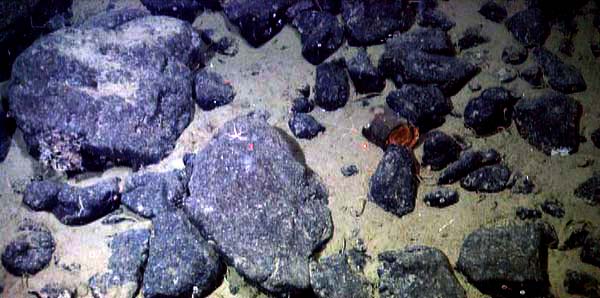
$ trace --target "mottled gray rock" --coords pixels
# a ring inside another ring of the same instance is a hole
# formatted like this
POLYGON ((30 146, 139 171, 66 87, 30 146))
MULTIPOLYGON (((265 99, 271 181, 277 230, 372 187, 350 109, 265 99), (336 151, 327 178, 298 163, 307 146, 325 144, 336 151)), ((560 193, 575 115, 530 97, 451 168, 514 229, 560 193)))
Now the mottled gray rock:
POLYGON ((541 47, 533 49, 533 55, 536 61, 543 69, 543 73, 549 85, 555 90, 567 94, 585 91, 587 88, 586 82, 581 73, 575 66, 565 63, 557 56, 551 52, 541 47))
POLYGON ((17 276, 34 275, 48 266, 52 258, 55 248, 55 242, 49 229, 43 225, 28 219, 25 219, 19 224, 15 238, 11 240, 4 249, 1 258, 2 264, 7 271, 12 274, 17 276))
POLYGON ((191 296, 193 292, 197 290, 197 295, 207 295, 218 286, 218 282, 222 279, 225 269, 224 265, 211 244, 206 241, 182 212, 165 212, 157 215, 152 221, 153 227, 150 239, 150 246, 148 258, 143 278, 143 289, 144 297, 151 298, 161 298, 191 296))
POLYGON ((522 225, 478 229, 467 236, 462 246, 457 265, 457 269, 466 276, 469 281, 483 293, 497 297, 545 297, 549 289, 549 282, 547 268, 547 261, 549 240, 546 229, 542 223, 529 223, 522 225))
POLYGON ((372 297, 372 290, 371 286, 359 268, 356 267, 345 253, 338 254, 322 258, 317 262, 312 262, 310 268, 311 285, 318 298, 367 298, 372 297))
POLYGON ((465 291, 455 276, 449 261, 445 254, 436 248, 421 246, 410 246, 401 251, 387 251, 379 254, 378 259, 382 264, 378 270, 378 274, 380 278, 379 293, 381 298, 403 297, 410 298, 435 298, 439 297, 456 298, 467 298, 465 291))
POLYGON ((67 225, 81 225, 89 223, 104 216, 117 208, 119 204, 119 178, 114 178, 86 187, 77 187, 71 186, 65 183, 58 183, 46 181, 34 181, 28 186, 23 199, 23 202, 35 211, 47 211, 53 213, 59 221, 67 225))
POLYGON ((332 232, 332 222, 327 203, 327 191, 317 176, 303 165, 301 151, 289 136, 269 125, 266 121, 267 115, 263 112, 255 112, 245 116, 239 117, 225 124, 206 147, 197 154, 193 161, 193 173, 189 182, 190 197, 185 200, 185 209, 193 222, 207 239, 214 241, 218 250, 228 263, 247 279, 270 292, 284 292, 309 288, 309 257, 328 240, 332 232))
POLYGON ((89 284, 93 297, 97 298, 108 297, 113 297, 134 298, 139 289, 142 279, 144 266, 148 257, 150 230, 146 229, 133 229, 114 235, 110 242, 109 247, 111 250, 107 271, 103 273, 99 273, 90 278, 89 284))
POLYGON ((198 35, 190 24, 170 17, 147 16, 131 20, 108 30, 100 21, 98 27, 88 26, 66 28, 47 35, 38 40, 18 57, 13 67, 12 80, 9 92, 9 108, 22 132, 31 154, 58 170, 67 172, 102 169, 114 164, 138 166, 157 162, 172 150, 179 135, 192 119, 194 110, 192 95, 191 73, 188 67, 197 64, 201 57, 202 43, 198 35))
POLYGON ((41 298, 77 298, 77 289, 73 287, 66 286, 62 284, 56 283, 49 283, 44 286, 39 292, 41 298))
POLYGON ((567 155, 577 152, 580 141, 579 128, 581 115, 583 109, 580 103, 571 97, 555 92, 548 92, 532 99, 520 99, 514 107, 513 117, 520 135, 533 146, 547 155, 567 155))
POLYGON ((460 183, 463 188, 470 191, 490 193, 499 192, 505 189, 511 176, 511 171, 505 165, 498 164, 494 165, 490 165, 482 167, 470 173, 462 179, 460 183))
POLYGON ((416 176, 416 166, 414 157, 412 152, 409 148, 392 145, 387 148, 383 157, 369 181, 369 199, 383 209, 400 217, 413 211, 415 207, 415 201, 417 192, 418 182, 416 176))
POLYGON ((206 70, 202 70, 197 73, 194 78, 195 101, 202 110, 211 110, 230 103, 234 100, 236 94, 231 83, 227 83, 220 74, 206 70))
POLYGON ((313 116, 303 113, 296 113, 292 114, 288 122, 289 129, 295 137, 305 139, 311 139, 315 137, 320 133, 325 131, 325 127, 318 122, 313 116))
POLYGON ((134 175, 127 180, 121 196, 121 202, 131 210, 142 217, 151 218, 162 212, 173 211, 183 203, 183 199, 187 194, 187 184, 188 180, 185 171, 181 170, 174 170, 169 172, 159 173, 153 173, 151 172, 134 175))

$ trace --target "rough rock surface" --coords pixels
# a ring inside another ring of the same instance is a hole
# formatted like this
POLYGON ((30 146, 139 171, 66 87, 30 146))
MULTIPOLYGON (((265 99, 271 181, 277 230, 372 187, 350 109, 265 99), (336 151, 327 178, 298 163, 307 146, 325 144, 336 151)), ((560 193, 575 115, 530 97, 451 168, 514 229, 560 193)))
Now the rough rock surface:
POLYGON ((327 62, 317 66, 316 74, 315 93, 315 104, 328 111, 332 111, 344 107, 349 98, 349 83, 345 68, 345 62, 342 60, 336 60, 331 62, 327 62))
POLYGON ((387 251, 379 254, 378 258, 381 263, 378 273, 380 280, 379 291, 380 297, 384 298, 401 297, 414 297, 433 298, 438 297, 467 298, 465 291, 455 276, 449 261, 442 251, 436 248, 421 246, 410 246, 401 251, 387 251))
POLYGON ((45 34, 57 29, 66 23, 67 13, 72 4, 72 0, 25 0, 23 1, 3 1, 0 7, 0 14, 2 17, 0 20, 0 53, 0 81, 4 81, 10 78, 11 67, 16 57, 41 35, 45 34))
POLYGON ((567 94, 585 91, 587 87, 586 83, 580 71, 575 66, 564 63, 561 59, 551 52, 541 47, 533 50, 533 55, 537 63, 542 67, 544 75, 549 85, 555 90, 567 94))
POLYGON ((23 202, 32 209, 36 211, 47 211, 53 213, 56 218, 64 224, 69 225, 81 225, 89 223, 104 216, 117 208, 119 204, 119 178, 114 178, 86 187, 76 187, 66 184, 47 181, 34 181, 28 185, 27 189, 23 198, 23 202))
POLYGON ((453 108, 452 103, 449 98, 445 96, 439 88, 434 85, 428 85, 422 86, 411 84, 405 84, 400 89, 391 91, 386 98, 386 102, 390 108, 398 113, 398 115, 404 118, 410 123, 424 131, 435 128, 441 125, 445 122, 445 116, 451 112, 453 108))
POLYGON ((440 175, 438 179, 438 184, 442 185, 445 184, 451 184, 461 179, 470 173, 484 166, 496 164, 501 161, 501 156, 495 149, 488 149, 486 150, 472 150, 464 151, 460 156, 458 160, 450 164, 440 175))
POLYGON ((293 100, 290 110, 293 113, 309 113, 313 110, 315 105, 313 101, 304 95, 293 100))
POLYGON ((580 255, 582 262, 596 266, 596 267, 600 267, 600 231, 596 230, 596 231, 587 236, 585 241, 580 255))
POLYGON ((164 15, 179 18, 191 22, 193 22, 197 15, 203 8, 202 2, 208 2, 203 0, 141 0, 142 4, 154 15, 164 15))
POLYGON ((426 9, 419 12, 417 16, 417 21, 418 25, 422 27, 426 27, 437 28, 444 31, 448 31, 453 28, 456 24, 454 20, 453 20, 443 12, 437 9, 426 9))
POLYGON ((566 238, 559 248, 561 250, 568 250, 578 248, 583 246, 588 236, 592 233, 593 229, 589 223, 583 222, 579 222, 569 225, 568 223, 565 229, 565 234, 567 234, 566 238))
POLYGON ((266 121, 267 115, 261 112, 256 112, 239 117, 225 124, 206 147, 196 155, 193 161, 193 173, 189 182, 190 197, 185 200, 185 208, 193 222, 208 240, 214 241, 218 250, 228 263, 250 281, 271 292, 286 292, 309 287, 309 257, 331 237, 332 231, 331 215, 327 205, 327 191, 317 176, 303 165, 299 147, 290 137, 268 125, 266 121))
POLYGON ((189 66, 198 62, 202 44, 200 38, 190 24, 170 17, 148 16, 126 21, 122 23, 114 23, 118 18, 107 18, 115 28, 108 29, 100 22, 94 27, 69 28, 57 31, 38 40, 18 57, 14 64, 12 82, 9 92, 9 106, 18 126, 23 132, 27 146, 32 154, 60 171, 98 170, 114 164, 138 166, 157 162, 172 150, 179 135, 192 119, 194 110, 189 66))
POLYGON ((562 94, 553 92, 549 92, 532 99, 520 99, 514 107, 514 113, 513 117, 520 135, 530 143, 534 147, 548 155, 557 154, 563 155, 577 152, 580 142, 579 127, 582 110, 582 106, 579 102, 572 98, 562 94))
POLYGON ((596 173, 578 186, 574 191, 575 196, 582 199, 586 202, 591 205, 596 205, 600 203, 600 173, 596 173))
POLYGON ((328 12, 318 11, 306 11, 301 13, 293 20, 293 24, 298 30, 301 36, 302 48, 302 53, 306 60, 315 65, 320 64, 338 49, 342 44, 344 40, 344 27, 339 22, 336 16, 328 12))
POLYGON ((561 218, 565 215, 564 205, 562 202, 556 199, 547 199, 542 203, 541 207, 542 211, 543 211, 549 215, 557 218, 561 218))
POLYGON ((349 258, 345 253, 338 254, 322 258, 317 262, 312 262, 310 267, 311 283, 313 290, 319 298, 344 298, 348 297, 359 298, 367 298, 372 297, 371 289, 371 285, 360 270, 349 258))
POLYGON ((355 46, 365 46, 383 43, 388 36, 397 31, 405 31, 409 29, 414 22, 415 11, 408 6, 408 1, 402 0, 342 0, 342 16, 346 26, 346 30, 349 44, 355 46))
POLYGON ((379 69, 374 66, 371 61, 366 50, 361 48, 358 51, 356 55, 347 62, 348 72, 357 93, 371 93, 380 92, 385 88, 386 82, 379 69))
POLYGON ((443 208, 454 204, 458 202, 459 198, 458 192, 455 191, 455 190, 443 187, 438 187, 431 192, 427 193, 424 198, 424 202, 431 207, 443 208))
POLYGON ((538 8, 531 7, 521 11, 513 15, 505 21, 505 25, 515 38, 525 46, 530 47, 543 45, 543 44, 550 33, 550 26, 542 11, 538 8))
POLYGON ((46 267, 50 262, 55 249, 55 242, 49 229, 43 225, 28 219, 24 219, 19 225, 16 237, 8 243, 3 252, 1 258, 2 264, 7 271, 15 276, 34 275, 46 267))
POLYGON ((432 170, 440 170, 444 168, 449 164, 455 161, 459 158, 462 149, 458 142, 452 137, 440 131, 435 130, 427 133, 423 146, 422 166, 430 166, 432 170))
POLYGON ((217 73, 205 70, 202 70, 196 74, 194 80, 195 100, 199 107, 205 110, 210 110, 231 103, 236 95, 232 85, 228 83, 217 73))
POLYGON ((349 165, 346 165, 342 167, 341 168, 341 172, 344 177, 350 177, 355 175, 359 173, 359 170, 357 166, 353 164, 349 165))
POLYGON ((143 277, 143 289, 144 297, 150 298, 177 297, 190 297, 196 287, 197 295, 206 295, 216 288, 224 273, 224 266, 212 245, 207 242, 182 212, 165 212, 157 215, 152 221, 153 228, 149 241, 149 247, 148 259, 143 277))
POLYGON ((182 205, 183 199, 187 194, 187 178, 186 173, 182 170, 174 170, 169 172, 159 173, 150 173, 135 174, 126 181, 121 197, 121 202, 131 210, 142 217, 151 218, 162 212, 170 211, 174 211, 177 207, 182 205))
POLYGON ((64 284, 56 283, 49 283, 44 286, 39 292, 39 297, 46 298, 77 298, 77 289, 72 286, 65 286, 64 284))
POLYGON ((292 115, 288 122, 288 126, 295 137, 305 139, 311 139, 315 137, 320 133, 325 131, 325 127, 320 124, 313 116, 307 114, 301 113, 292 114, 292 115))
POLYGON ((394 59, 398 51, 404 51, 419 50, 431 54, 452 55, 456 53, 450 37, 447 32, 439 29, 431 28, 417 28, 408 32, 400 34, 396 34, 387 40, 385 46, 385 53, 382 59, 394 59))
POLYGON ((416 177, 416 166, 414 157, 412 151, 405 147, 401 147, 392 145, 387 148, 383 157, 369 181, 369 199, 386 211, 390 212, 400 217, 413 211, 414 210, 418 184, 416 177))
POLYGON ((274 36, 279 33, 286 23, 286 11, 290 5, 294 4, 298 0, 265 0, 261 1, 249 0, 225 0, 220 1, 224 11, 229 21, 239 27, 241 34, 251 46, 258 47, 268 41, 274 36))
POLYGON ((568 269, 565 274, 565 279, 563 284, 567 293, 572 294, 581 295, 585 297, 594 298, 600 297, 600 283, 594 275, 584 272, 577 271, 568 269))
POLYGON ((509 180, 512 172, 504 165, 497 164, 482 167, 468 174, 468 175, 461 179, 461 186, 465 189, 471 191, 490 193, 499 192, 505 189, 509 180))
POLYGON ((538 209, 522 207, 518 207, 516 211, 516 216, 522 220, 531 219, 538 219, 542 217, 542 212, 538 209))
POLYGON ((111 254, 108 265, 107 272, 97 274, 90 278, 89 284, 93 297, 97 298, 106 297, 116 297, 133 298, 139 289, 142 279, 143 271, 143 267, 146 263, 148 255, 150 231, 147 229, 133 229, 121 233, 114 236, 111 240, 109 246, 111 250, 111 254))
POLYGON ((523 225, 489 228, 481 228, 468 235, 463 243, 457 264, 457 269, 466 276, 468 280, 483 293, 497 297, 522 297, 524 292, 524 297, 543 297, 548 293, 549 285, 547 267, 548 241, 544 225, 539 223, 528 223, 523 225))
POLYGON ((512 96, 510 91, 501 87, 495 87, 484 90, 478 97, 469 100, 465 108, 464 115, 465 126, 474 130, 477 135, 489 135, 495 133, 501 128, 505 128, 511 125, 512 119, 512 112, 513 106, 518 100, 512 96))
POLYGON ((499 23, 503 22, 507 15, 507 11, 504 6, 497 3, 493 0, 485 1, 478 12, 487 19, 494 22, 499 23))

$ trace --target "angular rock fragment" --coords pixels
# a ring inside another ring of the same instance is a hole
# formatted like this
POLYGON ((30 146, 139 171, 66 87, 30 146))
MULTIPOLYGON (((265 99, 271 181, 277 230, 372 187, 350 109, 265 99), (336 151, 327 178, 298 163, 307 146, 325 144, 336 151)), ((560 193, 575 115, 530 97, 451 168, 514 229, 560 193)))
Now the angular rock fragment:
POLYGON ((501 87, 494 87, 485 90, 477 97, 469 100, 465 108, 463 116, 464 116, 465 126, 473 130, 478 135, 489 135, 498 132, 499 129, 509 127, 512 121, 512 111, 517 99, 513 97, 510 91, 501 87))
POLYGON ((202 70, 195 75, 194 79, 195 101, 202 110, 211 110, 230 103, 234 100, 236 94, 231 84, 223 79, 222 76, 217 73, 205 70, 202 70))
POLYGON ((293 100, 290 110, 293 113, 309 113, 313 110, 315 105, 314 102, 307 97, 303 96, 302 96, 293 100))
POLYGON ((543 48, 540 47, 533 50, 533 54, 536 61, 543 69, 544 76, 545 76, 549 85, 555 90, 567 94, 585 91, 587 88, 586 82, 581 73, 575 66, 565 63, 553 53, 543 48))
POLYGON ((490 0, 485 2, 481 7, 478 12, 487 19, 494 22, 499 23, 503 22, 507 15, 507 11, 504 6, 499 4, 492 0, 490 0))
POLYGON ((489 228, 481 228, 468 235, 463 243, 457 265, 457 269, 466 276, 469 281, 483 293, 497 297, 544 297, 548 292, 550 286, 547 269, 548 242, 544 225, 539 223, 528 223, 523 225, 489 228))
POLYGON ((468 174, 468 175, 461 179, 461 186, 465 189, 471 191, 490 193, 499 192, 505 189, 512 173, 505 165, 497 164, 495 165, 490 165, 482 167, 468 174))
POLYGON ((431 207, 443 208, 454 204, 458 202, 459 198, 458 193, 454 190, 447 188, 443 187, 439 187, 431 192, 426 194, 424 198, 424 202, 431 207))
POLYGON ((531 47, 543 45, 550 33, 550 26, 542 11, 538 8, 527 8, 527 9, 520 11, 508 18, 505 22, 506 27, 519 42, 527 47, 531 47))
POLYGON ((442 185, 445 184, 451 184, 461 179, 470 173, 484 166, 496 164, 501 161, 501 156, 495 149, 488 149, 486 150, 477 150, 479 151, 472 150, 464 151, 460 156, 458 160, 450 164, 441 174, 438 179, 438 184, 442 185))
POLYGON ((148 256, 150 232, 148 229, 132 229, 113 236, 109 245, 111 251, 107 271, 103 273, 99 273, 90 278, 89 284, 93 297, 97 298, 104 297, 115 297, 134 298, 139 289, 142 279, 144 267, 148 256))
POLYGON ((522 64, 526 60, 528 56, 528 52, 526 48, 520 45, 514 44, 516 45, 511 45, 507 46, 503 49, 501 58, 504 63, 513 65, 517 65, 522 64))
POLYGON ((144 297, 154 298, 191 296, 196 290, 198 295, 205 296, 217 287, 224 273, 225 268, 214 248, 202 236, 182 212, 168 212, 158 214, 152 221, 153 227, 149 242, 150 247, 146 266, 143 277, 143 289, 144 297))
POLYGON ((443 297, 463 298, 467 297, 465 291, 455 276, 449 261, 442 251, 436 248, 421 246, 410 246, 401 251, 387 251, 379 254, 378 259, 382 264, 378 270, 378 274, 380 279, 379 291, 380 297, 384 298, 401 297, 422 297, 426 298, 443 297))
POLYGON ((342 107, 347 103, 349 96, 349 83, 345 68, 345 64, 343 60, 335 60, 335 61, 324 63, 318 66, 317 67, 315 90, 315 101, 316 105, 328 111, 336 110, 342 107))
POLYGON ((541 206, 542 211, 552 216, 557 218, 561 218, 564 216, 565 212, 563 203, 555 199, 546 199, 541 206))
POLYGON ((322 258, 317 262, 313 262, 310 267, 311 283, 313 290, 319 298, 344 298, 348 297, 361 298, 367 298, 372 297, 371 286, 369 282, 362 273, 359 268, 356 268, 349 259, 349 256, 344 253, 334 255, 322 258))
POLYGON ((449 164, 455 161, 459 158, 462 149, 458 142, 452 137, 440 131, 429 131, 426 136, 423 146, 422 166, 430 166, 432 170, 440 170, 444 168, 449 164))
POLYGON ((206 238, 214 242, 218 251, 231 266, 248 280, 271 292, 281 293, 309 288, 309 257, 331 237, 332 231, 331 215, 327 207, 327 191, 317 176, 298 161, 298 146, 286 135, 267 124, 265 113, 255 112, 245 116, 239 117, 225 124, 206 147, 196 155, 193 161, 193 172, 189 184, 190 195, 185 201, 185 209, 190 218, 206 238))
POLYGON ((544 81, 543 77, 543 73, 542 69, 539 65, 535 64, 530 64, 526 66, 519 73, 521 78, 530 84, 535 87, 539 87, 543 85, 544 81))
POLYGON ((2 264, 7 271, 15 276, 34 275, 48 266, 52 258, 55 248, 55 242, 49 229, 43 225, 28 219, 25 219, 18 225, 16 237, 10 241, 3 251, 1 258, 2 264))
POLYGON ((537 209, 534 208, 518 207, 516 211, 516 216, 522 220, 531 219, 538 219, 542 217, 542 212, 537 209))
POLYGON ((442 125, 445 121, 445 116, 451 112, 453 108, 452 103, 449 98, 445 96, 439 88, 434 85, 428 85, 422 86, 411 84, 405 84, 400 89, 390 92, 386 99, 388 106, 399 114, 398 115, 406 119, 410 123, 425 131, 442 125))
POLYGON ((381 92, 385 87, 385 79, 378 68, 374 67, 365 49, 359 49, 355 56, 347 62, 348 72, 357 93, 370 93, 381 92))
POLYGON ((386 211, 390 212, 400 217, 409 213, 414 210, 418 184, 416 177, 416 166, 413 154, 409 148, 394 146, 388 146, 382 159, 379 163, 374 173, 369 182, 369 199, 386 211))
POLYGON ((587 203, 591 205, 596 205, 600 203, 600 173, 595 173, 594 175, 579 185, 574 191, 575 196, 582 199, 587 203))
POLYGON ((572 98, 562 94, 554 92, 548 92, 532 99, 520 99, 514 107, 513 117, 520 135, 525 139, 533 146, 547 155, 553 155, 557 154, 564 155, 572 154, 578 150, 580 140, 579 129, 579 124, 582 111, 582 107, 580 103, 572 98))
POLYGON ((289 127, 294 136, 298 138, 307 139, 311 139, 315 137, 320 133, 325 131, 325 127, 320 124, 313 116, 307 114, 301 113, 296 113, 291 116, 288 122, 289 127))
POLYGON ((35 211, 47 211, 53 213, 58 220, 67 225, 81 225, 89 223, 104 216, 117 208, 119 204, 119 178, 110 179, 87 187, 75 187, 62 183, 58 183, 46 181, 34 181, 28 186, 23 199, 23 202, 35 211))
POLYGON ((511 192, 515 194, 529 194, 533 192, 536 188, 536 186, 531 178, 527 175, 525 175, 518 171, 516 171, 512 176, 507 186, 511 186, 511 192))
POLYGON ((127 180, 121 196, 121 202, 131 210, 142 217, 148 218, 152 218, 161 212, 174 211, 177 207, 182 205, 183 199, 187 194, 187 178, 186 173, 182 170, 173 170, 173 171, 161 173, 150 173, 136 174, 127 180))
POLYGON ((335 16, 329 12, 317 11, 306 11, 297 15, 292 24, 297 28, 300 34, 302 43, 302 53, 306 60, 315 65, 320 64, 338 49, 344 41, 344 29, 335 16))
POLYGON ((344 177, 350 177, 355 175, 358 174, 359 171, 357 166, 355 165, 346 165, 348 166, 344 166, 341 168, 341 172, 344 177))
POLYGON ((115 164, 136 167, 157 162, 174 148, 176 140, 192 119, 194 113, 190 67, 201 60, 202 43, 199 36, 189 23, 169 17, 149 16, 134 19, 110 29, 103 27, 72 27, 54 32, 41 38, 19 56, 14 65, 9 93, 9 106, 19 128, 23 131, 25 141, 31 154, 60 171, 73 172, 88 170, 100 170, 115 164))

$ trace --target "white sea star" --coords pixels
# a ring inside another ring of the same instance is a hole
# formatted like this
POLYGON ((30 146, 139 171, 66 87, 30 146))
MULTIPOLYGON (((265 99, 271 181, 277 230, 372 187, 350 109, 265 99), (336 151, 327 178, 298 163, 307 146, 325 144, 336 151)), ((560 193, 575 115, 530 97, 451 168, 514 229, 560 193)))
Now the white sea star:
POLYGON ((240 128, 239 132, 237 128, 234 123, 233 130, 233 132, 227 135, 230 139, 231 140, 235 140, 246 141, 247 139, 247 137, 242 134, 246 133, 242 130, 240 128))

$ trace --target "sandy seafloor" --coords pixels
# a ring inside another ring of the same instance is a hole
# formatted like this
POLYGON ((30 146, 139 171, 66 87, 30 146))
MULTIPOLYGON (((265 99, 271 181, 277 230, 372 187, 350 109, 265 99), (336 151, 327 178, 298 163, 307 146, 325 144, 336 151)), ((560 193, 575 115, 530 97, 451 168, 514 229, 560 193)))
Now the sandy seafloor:
MULTIPOLYGON (((569 221, 587 221, 600 228, 600 206, 592 207, 573 195, 574 188, 600 169, 600 149, 594 147, 589 138, 592 131, 600 125, 600 60, 593 57, 588 42, 600 39, 600 35, 592 26, 591 6, 587 6, 577 18, 579 31, 574 40, 576 53, 571 57, 559 56, 579 68, 587 83, 587 91, 571 95, 583 104, 584 112, 581 122, 581 134, 588 138, 576 154, 564 157, 548 156, 536 150, 520 137, 514 125, 490 137, 478 138, 464 126, 462 118, 447 116, 441 131, 462 136, 476 148, 495 148, 503 155, 504 161, 513 171, 517 170, 532 177, 538 189, 531 195, 514 195, 508 190, 495 194, 480 194, 463 191, 458 184, 450 186, 460 192, 460 201, 455 205, 442 209, 427 207, 422 200, 423 195, 432 189, 438 173, 423 169, 415 211, 400 218, 384 211, 368 201, 361 216, 355 216, 366 200, 368 181, 384 152, 372 144, 367 146, 360 130, 385 103, 385 95, 394 88, 390 80, 383 94, 368 100, 369 106, 364 106, 360 96, 352 91, 350 101, 345 107, 334 112, 326 112, 317 108, 312 115, 326 127, 326 132, 309 141, 298 140, 306 158, 306 164, 322 177, 329 190, 329 204, 334 224, 334 235, 320 255, 328 255, 350 246, 359 237, 364 240, 373 261, 366 268, 367 277, 376 283, 377 254, 385 250, 400 249, 412 244, 435 246, 445 252, 452 264, 456 263, 464 236, 480 227, 516 223, 515 210, 518 206, 538 207, 546 198, 555 198, 564 203, 566 214, 561 220, 544 214, 543 219, 554 225, 561 240, 565 238, 565 227, 569 221), (348 178, 342 176, 340 169, 345 164, 356 164, 361 172, 348 178)), ((195 118, 180 138, 174 151, 159 164, 147 167, 152 172, 184 167, 181 159, 184 153, 197 151, 207 144, 214 130, 228 120, 258 108, 271 111, 270 123, 287 131, 288 110, 299 88, 307 84, 314 86, 316 68, 302 58, 299 34, 289 24, 277 36, 260 48, 251 48, 219 13, 210 12, 199 16, 193 24, 199 28, 215 28, 236 38, 239 43, 239 53, 233 57, 216 55, 208 67, 230 80, 237 93, 234 103, 206 113, 197 108, 195 118)), ((51 230, 57 244, 55 259, 49 267, 27 280, 16 278, 0 270, 0 277, 5 279, 5 290, 1 297, 28 297, 27 290, 38 290, 49 282, 60 282, 77 287, 81 297, 92 297, 86 287, 88 279, 94 274, 105 270, 109 255, 108 236, 138 226, 149 226, 151 222, 138 218, 137 223, 127 222, 114 225, 102 225, 99 221, 80 227, 64 226, 49 213, 29 211, 21 202, 22 197, 19 193, 39 170, 37 162, 28 155, 21 135, 17 130, 8 157, 0 166, 0 247, 4 247, 12 237, 16 225, 22 218, 32 218, 46 224, 51 230), (79 271, 69 272, 62 268, 71 264, 80 264, 79 271)), ((476 78, 484 88, 500 85, 495 73, 504 66, 500 59, 503 46, 516 42, 502 24, 491 23, 477 13, 481 3, 475 0, 465 1, 440 1, 440 8, 457 22, 457 26, 450 31, 454 42, 467 26, 483 24, 483 32, 491 38, 490 42, 466 51, 488 60, 476 78)), ((553 292, 558 297, 568 297, 564 290, 563 281, 566 269, 576 269, 590 273, 600 278, 600 268, 581 263, 578 249, 568 251, 550 250, 548 267, 553 292)), ((229 268, 225 281, 210 297, 266 297, 247 285, 229 268), (229 283, 240 286, 240 291, 234 296, 229 291, 229 283)), ((75 0, 73 5, 74 21, 78 21, 105 9, 110 1, 75 0)), ((106 177, 130 175, 131 168, 115 168, 102 173, 85 174, 70 180, 72 184, 85 185, 106 177)), ((465 86, 452 100, 456 111, 462 113, 467 101, 476 95, 465 86)), ((506 86, 527 97, 537 92, 518 79, 506 86)), ((555 27, 545 45, 555 53, 562 36, 555 27)), ((469 297, 485 297, 456 272, 469 297)), ((510 15, 523 7, 522 1, 506 1, 510 15)), ((352 57, 353 49, 345 44, 334 56, 352 57)), ((136 0, 113 1, 117 7, 131 6, 142 7, 136 0)), ((384 46, 375 46, 367 49, 376 62, 384 46)), ((414 150, 419 160, 423 150, 420 145, 414 150)))

